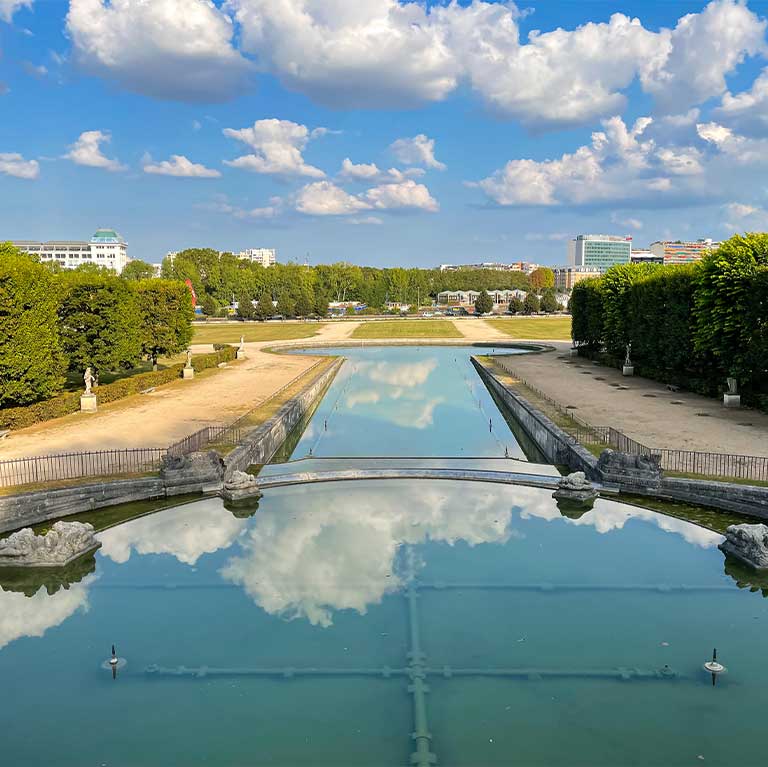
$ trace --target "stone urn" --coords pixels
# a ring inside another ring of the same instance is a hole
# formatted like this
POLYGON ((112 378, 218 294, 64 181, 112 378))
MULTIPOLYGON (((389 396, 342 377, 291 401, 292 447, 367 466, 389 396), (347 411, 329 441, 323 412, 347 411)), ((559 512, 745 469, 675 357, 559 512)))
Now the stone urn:
POLYGON ((565 516, 573 516, 574 512, 584 512, 592 508, 595 500, 598 496, 598 492, 587 478, 584 472, 574 472, 561 478, 552 497, 558 501, 558 507, 565 516))
POLYGON ((257 476, 240 471, 235 471, 228 475, 225 479, 221 494, 224 500, 230 503, 240 504, 245 503, 250 503, 261 498, 262 494, 259 488, 257 476))
POLYGON ((741 524, 728 526, 725 532, 725 541, 719 545, 720 550, 726 554, 734 557, 743 563, 757 570, 768 570, 768 526, 761 524, 741 524))

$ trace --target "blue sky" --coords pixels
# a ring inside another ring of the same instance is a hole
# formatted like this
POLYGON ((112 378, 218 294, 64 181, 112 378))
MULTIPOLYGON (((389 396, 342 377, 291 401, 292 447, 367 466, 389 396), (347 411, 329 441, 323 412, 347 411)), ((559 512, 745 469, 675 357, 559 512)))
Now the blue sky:
POLYGON ((167 250, 200 245, 226 249, 277 247, 279 260, 351 261, 359 264, 429 266, 444 262, 531 260, 552 265, 565 263, 565 239, 581 231, 632 234, 637 248, 661 238, 719 237, 768 227, 768 77, 767 2, 502 2, 420 3, 391 0, 111 0, 0 0, 0 239, 86 238, 99 226, 115 227, 127 238, 131 256, 157 262, 167 250))

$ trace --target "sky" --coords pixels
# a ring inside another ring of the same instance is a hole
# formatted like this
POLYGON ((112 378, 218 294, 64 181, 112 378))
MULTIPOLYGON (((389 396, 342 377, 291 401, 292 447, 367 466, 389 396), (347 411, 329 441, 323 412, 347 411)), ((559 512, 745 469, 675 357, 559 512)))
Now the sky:
POLYGON ((726 238, 736 232, 768 229, 768 0, 543 2, 349 0, 0 0, 0 239, 87 239, 99 227, 115 228, 128 240, 130 257, 158 263, 167 251, 199 246, 227 250, 274 246, 281 261, 429 267, 444 263, 527 260, 554 266, 566 263, 566 240, 582 232, 632 235, 636 249, 660 239, 726 238))

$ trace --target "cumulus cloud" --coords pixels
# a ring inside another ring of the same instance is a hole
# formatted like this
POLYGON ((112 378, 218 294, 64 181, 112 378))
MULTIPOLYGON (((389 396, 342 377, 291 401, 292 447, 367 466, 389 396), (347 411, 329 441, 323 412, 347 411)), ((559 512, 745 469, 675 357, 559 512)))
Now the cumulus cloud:
POLYGON ((723 94, 726 90, 725 76, 746 58, 766 51, 765 36, 766 22, 748 9, 744 0, 713 0, 701 12, 684 15, 672 32, 663 30, 659 42, 667 51, 663 61, 656 59, 641 72, 641 81, 644 89, 655 96, 657 104, 663 111, 676 113, 716 96, 723 94))
POLYGON ((149 157, 145 155, 143 167, 144 172, 150 174, 192 178, 216 178, 222 176, 219 170, 208 168, 204 165, 191 162, 188 158, 182 155, 171 155, 170 160, 155 162, 149 157))
POLYGON ((75 61, 86 71, 113 81, 126 90, 162 99, 214 102, 225 101, 241 92, 248 84, 250 65, 232 45, 234 30, 231 18, 213 3, 206 0, 87 0, 71 0, 66 24, 73 46, 75 61))
POLYGON ((363 210, 367 210, 371 208, 370 204, 356 196, 348 193, 340 187, 328 181, 322 181, 308 184, 297 193, 295 200, 295 207, 299 212, 310 215, 327 216, 349 215, 363 210))
POLYGON ((414 165, 441 170, 445 170, 446 166, 435 159, 435 141, 422 133, 412 138, 400 138, 393 143, 390 148, 396 158, 405 165, 414 165))
POLYGON ((32 8, 33 0, 0 0, 0 20, 10 23, 15 13, 16 12, 23 7, 32 8))
MULTIPOLYGON (((541 160, 519 159, 511 160, 489 177, 467 185, 480 188, 491 202, 500 205, 609 205, 618 201, 657 205, 673 200, 695 201, 730 194, 729 188, 745 184, 748 176, 762 173, 768 160, 768 140, 745 137, 718 123, 698 123, 691 127, 688 114, 677 127, 691 133, 690 144, 661 145, 653 137, 653 121, 646 117, 640 118, 629 128, 619 116, 602 121, 603 130, 594 132, 590 144, 554 159, 541 160), (734 174, 735 165, 743 169, 734 174)), ((666 123, 662 132, 669 132, 671 125, 666 123)))
POLYGON ((21 154, 17 153, 0 153, 0 174, 3 174, 24 179, 36 179, 39 175, 39 163, 35 160, 25 160, 21 154))
POLYGON ((254 153, 242 156, 234 160, 224 162, 229 166, 248 170, 256 173, 287 176, 304 176, 323 179, 325 172, 305 162, 302 153, 310 139, 324 135, 325 129, 317 129, 310 133, 307 127, 287 120, 267 119, 256 121, 252 127, 238 129, 224 128, 224 135, 242 142, 253 149, 254 153))
POLYGON ((355 225, 381 225, 385 222, 382 219, 376 216, 366 216, 364 217, 359 217, 350 219, 348 223, 355 225))
POLYGON ((346 157, 342 162, 342 167, 338 177, 342 180, 346 181, 372 183, 393 182, 399 182, 412 177, 421 177, 425 171, 420 168, 410 168, 404 171, 394 168, 382 171, 375 163, 367 164, 356 164, 346 157))
POLYGON ((283 199, 277 195, 269 199, 269 205, 265 206, 250 208, 245 208, 231 204, 224 195, 215 198, 213 202, 198 205, 199 208, 230 215, 237 219, 244 220, 252 219, 261 220, 271 219, 277 216, 283 211, 284 203, 283 199))
POLYGON ((112 141, 109 133, 97 130, 82 132, 76 142, 69 147, 69 151, 64 157, 80 165, 105 169, 111 171, 125 170, 125 166, 116 160, 106 157, 101 150, 101 145, 112 141))
POLYGON ((329 216, 340 216, 349 215, 368 210, 423 210, 435 213, 440 207, 423 184, 418 184, 410 178, 399 182, 386 183, 371 188, 359 195, 350 194, 338 185, 328 181, 315 182, 307 185, 295 194, 295 207, 299 212, 310 215, 329 216))
POLYGON ((750 89, 736 94, 727 91, 723 96, 720 107, 714 110, 713 116, 720 122, 725 124, 746 135, 765 135, 768 131, 768 67, 755 79, 750 89))

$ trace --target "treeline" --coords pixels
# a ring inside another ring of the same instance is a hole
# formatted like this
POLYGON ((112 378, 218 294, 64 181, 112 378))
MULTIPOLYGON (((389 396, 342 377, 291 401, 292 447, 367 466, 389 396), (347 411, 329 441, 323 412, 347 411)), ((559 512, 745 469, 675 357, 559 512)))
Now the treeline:
POLYGON ((256 316, 260 316, 259 305, 271 301, 278 302, 277 312, 286 315, 305 316, 311 314, 324 315, 329 302, 358 301, 377 309, 383 308, 388 301, 414 305, 425 302, 445 290, 492 290, 515 289, 528 290, 532 287, 529 277, 523 273, 486 270, 464 270, 453 272, 417 269, 362 267, 345 263, 311 266, 292 263, 274 265, 267 268, 227 253, 221 254, 216 250, 195 248, 182 251, 163 262, 162 273, 165 278, 191 281, 204 312, 210 315, 220 314, 234 300, 242 305, 249 300, 258 303, 256 316))
POLYGON ((157 358, 182 352, 191 341, 193 312, 190 292, 184 283, 161 279, 124 279, 107 270, 91 265, 74 270, 54 270, 9 245, 0 243, 0 407, 22 406, 52 397, 63 390, 69 373, 81 377, 86 367, 91 366, 96 374, 133 368, 143 360, 151 360, 156 367, 157 358))
POLYGON ((589 355, 604 354, 617 366, 624 358, 627 345, 631 345, 631 360, 641 375, 713 396, 725 391, 727 377, 736 378, 746 403, 768 410, 768 234, 759 233, 733 237, 695 264, 685 266, 625 265, 610 268, 603 277, 579 282, 573 289, 570 305, 573 321, 573 341, 589 355))

